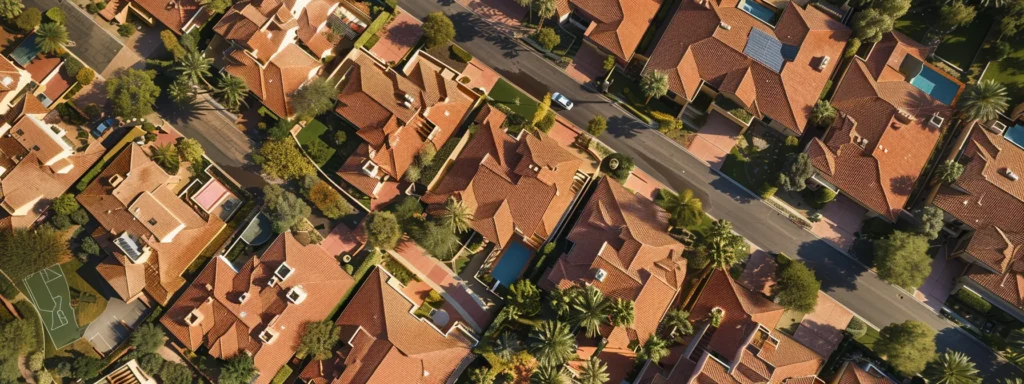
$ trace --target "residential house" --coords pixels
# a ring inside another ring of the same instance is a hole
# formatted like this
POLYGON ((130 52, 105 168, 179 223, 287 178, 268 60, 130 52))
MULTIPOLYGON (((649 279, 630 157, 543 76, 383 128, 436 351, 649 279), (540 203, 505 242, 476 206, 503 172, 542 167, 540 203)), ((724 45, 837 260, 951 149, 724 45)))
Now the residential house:
POLYGON ((368 196, 376 197, 386 183, 396 183, 414 163, 417 155, 427 146, 435 150, 442 147, 455 132, 475 102, 475 95, 456 81, 456 73, 420 57, 410 64, 404 72, 391 69, 359 50, 354 50, 349 58, 348 66, 342 68, 340 91, 335 112, 358 128, 357 134, 364 141, 336 172, 348 183, 368 196))
POLYGON ((953 255, 973 264, 960 279, 960 285, 980 294, 987 300, 1024 321, 1024 224, 1021 219, 1024 214, 1024 181, 1020 181, 1019 172, 1024 171, 1024 150, 1012 141, 1010 136, 1002 136, 1005 126, 1000 123, 976 123, 973 128, 957 161, 965 166, 963 174, 952 184, 940 187, 932 203, 946 212, 947 228, 958 239, 953 255))
POLYGON ((320 362, 309 362, 298 377, 304 383, 324 384, 427 383, 454 383, 475 356, 471 350, 479 341, 462 323, 450 322, 444 310, 433 310, 431 319, 419 317, 414 313, 419 306, 403 293, 401 283, 384 270, 378 268, 371 272, 347 305, 336 322, 341 328, 341 341, 331 358, 320 362))
POLYGON ((559 20, 567 20, 585 30, 586 42, 606 54, 614 56, 619 64, 624 66, 629 63, 663 1, 659 0, 570 0, 559 2, 559 20))
POLYGON ((832 104, 838 111, 838 117, 822 139, 815 138, 806 149, 816 170, 813 181, 829 189, 842 193, 882 218, 894 222, 902 211, 939 138, 945 122, 952 114, 952 99, 962 86, 960 82, 934 69, 925 61, 929 48, 912 41, 898 32, 891 32, 875 45, 866 59, 855 58, 838 85, 832 104), (926 81, 942 82, 930 93, 917 87, 918 76, 931 75, 937 77, 926 81), (944 95, 935 94, 942 87, 949 88, 944 95))
POLYGON ((839 371, 828 384, 895 384, 896 382, 891 379, 883 372, 880 369, 869 363, 865 364, 863 368, 861 364, 852 361, 848 361, 843 363, 839 371))
POLYGON ((129 13, 133 14, 151 26, 159 22, 178 35, 183 35, 199 28, 206 24, 213 16, 206 8, 201 0, 110 0, 99 13, 106 21, 115 21, 121 24, 127 23, 129 13))
POLYGON ((269 383, 274 376, 294 355, 305 328, 309 324, 327 319, 339 304, 345 294, 354 284, 352 277, 343 271, 338 261, 317 244, 302 245, 289 231, 278 236, 260 257, 253 257, 236 269, 227 258, 218 257, 209 264, 166 312, 160 321, 180 343, 193 352, 205 346, 211 356, 220 359, 228 359, 242 353, 251 355, 259 375, 254 382, 258 384, 269 383))
POLYGON ((788 135, 801 136, 806 128, 810 113, 840 61, 844 47, 851 34, 849 28, 811 5, 804 7, 794 2, 786 2, 783 10, 757 0, 683 0, 654 50, 644 72, 663 71, 669 76, 669 98, 690 108, 701 105, 699 112, 717 111, 744 127, 752 123, 734 116, 730 111, 742 108, 764 123, 788 135), (691 104, 699 98, 704 101, 691 104))
POLYGON ((65 65, 66 59, 58 56, 42 55, 38 55, 25 65, 25 69, 31 76, 31 80, 35 85, 35 89, 32 93, 41 102, 43 106, 49 108, 62 98, 65 93, 78 81, 68 73, 65 65))
POLYGON ((816 376, 826 359, 782 331, 775 328, 785 311, 782 307, 736 283, 726 271, 714 270, 690 310, 695 333, 690 337, 674 365, 662 369, 650 363, 640 375, 642 383, 809 383, 824 384, 816 376), (720 313, 720 322, 717 327, 712 325, 712 311, 720 313))
POLYGON ((451 198, 461 200, 473 213, 471 228, 503 249, 517 237, 533 248, 538 247, 555 232, 568 208, 589 176, 579 171, 582 161, 544 133, 522 131, 517 134, 507 132, 503 126, 506 116, 503 112, 486 105, 477 116, 478 129, 446 172, 444 178, 421 199, 426 203, 439 206, 451 198))
POLYGON ((49 206, 51 201, 61 195, 101 157, 105 150, 99 142, 87 139, 85 144, 75 137, 80 128, 47 122, 44 118, 47 111, 36 98, 26 93, 7 111, 0 125, 0 204, 3 208, 0 218, 0 228, 25 228, 31 226, 49 206))
POLYGON ((181 176, 171 176, 148 156, 140 146, 131 144, 119 153, 96 178, 76 198, 101 225, 92 235, 108 255, 95 269, 124 301, 131 301, 145 294, 158 304, 165 304, 186 281, 181 276, 200 253, 226 225, 215 211, 212 215, 193 207, 178 192, 189 180, 181 176))
MULTIPOLYGON (((603 353, 624 355, 627 359, 603 358, 607 361, 625 360, 629 363, 622 368, 609 370, 624 374, 630 372, 635 347, 645 344, 648 338, 658 330, 658 325, 675 300, 685 280, 686 261, 683 257, 684 246, 667 233, 669 214, 641 194, 631 192, 614 180, 606 177, 600 181, 578 220, 567 238, 567 251, 551 269, 546 278, 540 282, 541 287, 548 290, 555 288, 566 289, 573 286, 592 285, 605 293, 606 297, 635 302, 634 323, 628 327, 601 326, 600 333, 605 342, 603 353)), ((624 377, 612 377, 611 382, 620 382, 624 377)))
MULTIPOLYGON (((0 115, 6 115, 12 117, 17 117, 21 115, 15 115, 11 116, 8 112, 14 107, 16 101, 24 101, 17 98, 28 84, 32 82, 33 78, 31 74, 17 66, 5 57, 0 56, 0 115)), ((6 121, 12 121, 9 117, 6 121)))

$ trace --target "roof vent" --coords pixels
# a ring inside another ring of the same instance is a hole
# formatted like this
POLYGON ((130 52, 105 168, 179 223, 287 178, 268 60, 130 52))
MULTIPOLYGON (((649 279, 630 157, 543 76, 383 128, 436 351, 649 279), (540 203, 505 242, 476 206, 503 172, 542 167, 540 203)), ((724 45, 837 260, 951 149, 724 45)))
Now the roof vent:
POLYGON ((368 160, 361 169, 362 173, 370 177, 376 177, 378 172, 379 168, 373 161, 368 160))
POLYGON ((1003 175, 1012 181, 1016 181, 1019 179, 1019 175, 1015 173, 1009 168, 1005 168, 1003 172, 1003 175))
POLYGON ((608 274, 604 269, 598 268, 596 272, 595 273, 594 277, 597 281, 602 282, 604 281, 608 274))
POLYGON ((929 127, 938 129, 942 126, 944 122, 944 118, 938 115, 940 114, 936 113, 935 112, 930 118, 928 122, 929 127))
POLYGON ((118 174, 114 174, 108 179, 108 183, 113 187, 116 187, 124 180, 123 177, 118 174))
POLYGON ((5 76, 0 82, 4 86, 6 87, 11 85, 13 82, 14 81, 12 77, 8 76, 5 76))
POLYGON ((901 123, 905 124, 909 124, 913 119, 913 116, 907 111, 901 108, 897 111, 896 117, 897 120, 901 123))
POLYGON ((240 304, 244 304, 247 300, 249 297, 249 293, 247 292, 242 292, 238 297, 238 303, 240 304))
POLYGON ((276 286, 279 282, 279 279, 275 276, 273 276, 268 280, 267 285, 268 287, 272 287, 276 286))
POLYGON ((186 324, 190 326, 194 326, 200 324, 204 317, 202 313, 200 312, 198 308, 195 308, 185 316, 184 320, 186 324))
POLYGON ((268 328, 259 334, 259 338, 263 343, 267 344, 271 344, 275 340, 278 335, 278 333, 269 328, 268 328))
POLYGON ((411 94, 407 93, 406 92, 403 96, 403 99, 410 104, 414 102, 415 100, 411 94))
POLYGON ((826 55, 822 58, 817 67, 817 71, 821 72, 825 70, 830 62, 830 57, 826 55))
POLYGON ((731 25, 728 24, 723 21, 719 23, 719 27, 728 31, 731 30, 731 25))
POLYGON ((1006 128, 1007 128, 1005 124, 997 120, 996 120, 988 127, 990 131, 991 131, 997 134, 1003 134, 1006 128))
POLYGON ((307 296, 307 292, 300 286, 295 286, 290 288, 286 294, 288 301, 294 304, 300 304, 304 301, 307 296))
POLYGON ((274 273, 274 276, 278 278, 281 282, 282 281, 286 280, 295 270, 289 266, 286 262, 282 262, 277 268, 274 273))

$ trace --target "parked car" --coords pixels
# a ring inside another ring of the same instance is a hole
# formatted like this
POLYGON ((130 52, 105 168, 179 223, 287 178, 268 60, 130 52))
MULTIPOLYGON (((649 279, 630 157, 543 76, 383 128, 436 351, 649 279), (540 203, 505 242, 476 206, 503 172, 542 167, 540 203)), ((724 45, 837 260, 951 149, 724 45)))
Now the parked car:
POLYGON ((575 104, 566 97, 560 93, 556 92, 556 93, 552 94, 552 101, 553 101, 567 110, 571 110, 575 104))
POLYGON ((113 127, 117 124, 117 120, 113 118, 108 118, 100 123, 100 124, 91 131, 91 133, 95 138, 99 138, 104 132, 113 127))

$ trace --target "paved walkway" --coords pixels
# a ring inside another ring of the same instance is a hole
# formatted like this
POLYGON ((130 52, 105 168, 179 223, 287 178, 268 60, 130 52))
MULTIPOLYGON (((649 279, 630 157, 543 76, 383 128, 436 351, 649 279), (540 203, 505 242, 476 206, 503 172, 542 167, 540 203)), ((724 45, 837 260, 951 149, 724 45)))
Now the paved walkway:
POLYGON ((751 255, 747 262, 746 267, 740 279, 739 283, 744 286, 753 291, 761 293, 767 296, 771 296, 771 290, 775 283, 774 278, 778 266, 773 255, 751 244, 751 255))
POLYGON ((855 202, 843 195, 838 195, 835 200, 829 203, 822 209, 818 211, 823 219, 816 223, 812 223, 811 231, 821 238, 832 243, 841 249, 849 251, 855 240, 854 234, 860 231, 863 221, 867 214, 867 210, 855 202))
POLYGON ((384 62, 399 62, 419 41, 423 35, 422 23, 407 12, 402 12, 389 24, 387 28, 378 34, 380 38, 369 51, 384 62))
POLYGON ((663 184, 658 181, 639 168, 634 168, 624 184, 625 187, 630 190, 640 194, 652 200, 656 198, 658 194, 658 190, 667 188, 663 184))
POLYGON ((716 112, 709 113, 709 115, 705 124, 696 135, 689 147, 690 152, 696 157, 706 162, 714 169, 720 169, 728 154, 736 143, 742 128, 731 120, 716 112))
POLYGON ((321 247, 325 249, 328 254, 336 256, 344 253, 355 254, 365 243, 365 239, 363 234, 361 225, 354 229, 349 228, 345 223, 338 223, 324 239, 321 243, 321 247))

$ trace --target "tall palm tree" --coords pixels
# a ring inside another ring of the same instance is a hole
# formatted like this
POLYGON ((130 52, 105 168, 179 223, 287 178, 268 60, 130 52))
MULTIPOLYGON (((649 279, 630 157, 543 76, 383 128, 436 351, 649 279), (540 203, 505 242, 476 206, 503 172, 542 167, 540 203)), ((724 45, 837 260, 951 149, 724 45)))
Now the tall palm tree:
POLYGON ((983 121, 987 121, 995 119, 999 113, 1003 112, 1007 109, 1009 100, 1005 86, 1002 84, 992 80, 983 80, 972 86, 969 86, 967 90, 961 97, 957 105, 958 110, 963 118, 970 121, 978 120, 983 121))
POLYGON ((37 30, 35 41, 43 53, 50 54, 58 54, 62 52, 69 41, 68 33, 66 27, 61 24, 51 22, 42 24, 37 30))
POLYGON ((162 145, 156 145, 152 147, 151 156, 152 160, 162 167, 167 170, 176 169, 179 163, 179 155, 176 147, 169 143, 162 145))
POLYGON ((667 94, 669 87, 669 80, 666 72, 654 70, 643 75, 640 82, 640 88, 646 99, 645 104, 649 103, 652 98, 661 97, 667 94))
POLYGON ((620 298, 616 298, 611 304, 609 311, 610 324, 616 327, 628 327, 633 325, 634 321, 634 301, 626 300, 620 298))
POLYGON ((0 0, 0 18, 7 20, 12 20, 21 14, 24 6, 21 0, 0 0))
POLYGON ((226 107, 231 110, 237 110, 243 104, 245 104, 245 98, 249 90, 247 85, 243 79, 233 75, 227 74, 220 78, 219 87, 216 91, 220 96, 226 107))
POLYGON ((575 339, 570 331, 569 326, 565 323, 558 321, 544 320, 530 334, 531 341, 528 347, 529 352, 532 354, 541 366, 555 366, 563 364, 571 358, 575 353, 575 339))
POLYGON ((1002 380, 1002 384, 1024 384, 1024 379, 1017 377, 1013 377, 1015 378, 1006 378, 1002 380))
POLYGON ((1017 364, 1024 364, 1024 330, 1020 329, 1012 331, 1007 339, 1008 347, 1008 351, 1007 358, 1011 361, 1017 364))
POLYGON ((955 183, 962 174, 965 166, 951 159, 944 162, 938 165, 935 172, 935 177, 932 183, 937 183, 939 182, 947 184, 955 183))
POLYGON ((657 204, 671 215, 670 224, 673 227, 687 227, 698 224, 703 220, 703 205, 701 200, 697 198, 692 190, 686 189, 677 194, 665 189, 660 189, 657 204))
POLYGON ((172 101, 180 107, 184 107, 190 105, 195 102, 196 94, 193 86, 184 78, 179 78, 170 85, 168 89, 168 95, 172 101))
POLYGON ((693 333, 693 326, 689 319, 689 312, 677 308, 669 311, 666 315, 662 322, 665 327, 671 329, 670 334, 672 337, 689 335, 693 333))
POLYGON ((573 304, 574 314, 573 319, 576 324, 586 330, 587 337, 596 337, 599 332, 599 327, 602 322, 607 319, 610 309, 610 302, 606 299, 601 291, 592 285, 588 285, 575 299, 573 304))
POLYGON ((610 377, 607 371, 607 364, 594 356, 585 363, 580 369, 580 373, 578 379, 581 384, 603 384, 609 381, 610 377))
POLYGON ((494 340, 493 348, 493 352, 497 357, 503 361, 510 361, 516 353, 520 351, 521 347, 521 344, 515 334, 509 331, 506 331, 499 335, 499 337, 494 340))
POLYGON ((544 366, 542 365, 533 372, 530 377, 530 382, 534 384, 569 384, 570 380, 567 372, 564 366, 544 366))
POLYGON ((940 384, 977 384, 981 382, 974 364, 967 355, 956 351, 948 350, 944 353, 939 355, 938 359, 928 364, 922 375, 928 379, 929 383, 940 384))
POLYGON ((465 232, 469 229, 472 218, 472 213, 467 205, 461 200, 450 198, 446 203, 440 217, 442 223, 451 230, 456 233, 461 233, 465 232))
POLYGON ((556 288, 549 293, 548 301, 558 317, 561 319, 568 317, 571 312, 574 298, 578 293, 580 288, 574 286, 566 289, 556 288))
POLYGON ((699 251, 705 254, 709 261, 705 269, 704 273, 709 273, 713 269, 727 270, 739 260, 743 255, 739 254, 745 244, 745 240, 740 236, 732 232, 732 223, 728 221, 720 219, 712 223, 711 227, 705 235, 699 246, 699 251))
POLYGON ((557 5, 556 0, 536 0, 537 13, 540 19, 538 25, 537 29, 539 32, 543 25, 545 20, 551 18, 555 16, 557 12, 557 5))
POLYGON ((650 360, 657 363, 665 357, 669 355, 668 342, 655 334, 652 334, 643 346, 637 356, 639 358, 646 360, 650 360))
POLYGON ((211 76, 210 69, 213 59, 205 57, 202 53, 197 50, 189 50, 181 59, 175 69, 179 71, 181 76, 186 79, 192 84, 197 85, 201 83, 206 85, 207 88, 212 88, 205 78, 211 76))

